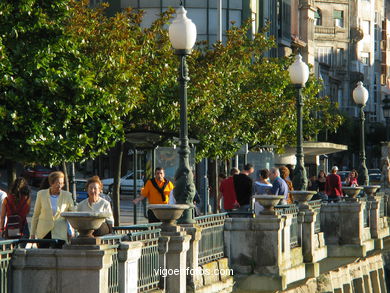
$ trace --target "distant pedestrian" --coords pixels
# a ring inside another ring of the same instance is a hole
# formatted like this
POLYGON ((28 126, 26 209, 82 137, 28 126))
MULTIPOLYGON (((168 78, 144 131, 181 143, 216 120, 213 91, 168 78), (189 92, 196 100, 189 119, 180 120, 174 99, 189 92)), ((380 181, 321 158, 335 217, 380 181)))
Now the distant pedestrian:
POLYGON ((326 179, 326 175, 324 171, 322 170, 320 170, 318 174, 318 176, 315 182, 315 189, 311 189, 318 192, 313 196, 312 200, 316 200, 320 199, 324 201, 328 200, 328 197, 325 192, 326 179))
POLYGON ((263 169, 259 171, 258 179, 254 184, 254 193, 257 194, 267 194, 270 189, 271 189, 272 185, 269 181, 269 175, 270 173, 268 169, 263 169))
POLYGON ((251 200, 251 199, 253 192, 253 180, 248 176, 254 172, 254 168, 252 164, 246 164, 243 170, 238 174, 233 176, 234 185, 238 202, 240 205, 239 211, 249 211, 251 200))
POLYGON ((292 191, 294 190, 292 182, 289 178, 290 172, 288 168, 284 166, 280 167, 279 166, 280 176, 287 184, 289 190, 287 200, 287 204, 292 204, 294 203, 294 199, 291 192, 292 191))
MULTIPOLYGON (((239 174, 239 170, 236 168, 232 168, 230 172, 230 176, 222 181, 220 185, 220 191, 218 201, 219 204, 221 201, 221 197, 223 200, 223 207, 225 211, 231 211, 240 207, 240 206, 237 200, 237 197, 235 189, 234 184, 233 176, 239 174)), ((217 208, 220 209, 220 206, 217 208)))
POLYGON ((106 214, 106 218, 104 223, 97 229, 93 233, 94 236, 102 236, 107 234, 112 233, 112 227, 114 223, 113 215, 110 202, 104 199, 100 195, 103 188, 103 184, 98 176, 93 176, 87 180, 86 186, 88 197, 82 201, 77 205, 77 211, 84 212, 93 212, 102 213, 106 214))
MULTIPOLYGON (((64 180, 65 176, 63 172, 59 171, 56 171, 49 174, 48 179, 50 186, 49 188, 38 191, 33 214, 31 226, 31 239, 59 239, 68 242, 71 236, 72 232, 69 224, 64 217, 61 216, 61 213, 75 210, 72 194, 70 192, 62 190, 64 186, 64 180)), ((39 244, 38 248, 47 248, 51 245, 45 244, 39 244)))
POLYGON ((345 184, 347 186, 355 187, 358 186, 358 180, 357 182, 358 176, 358 174, 356 170, 354 169, 352 170, 351 170, 346 179, 345 184))
POLYGON ((0 230, 3 234, 4 238, 8 239, 29 238, 29 230, 27 220, 27 216, 30 210, 31 200, 30 193, 30 189, 26 180, 22 177, 18 177, 13 183, 8 194, 4 200, 2 204, 0 220, 0 230))
POLYGON ((274 195, 283 195, 283 199, 281 201, 282 205, 287 203, 288 195, 289 190, 286 181, 281 178, 280 176, 280 172, 278 168, 275 167, 271 169, 270 174, 270 178, 272 183, 272 187, 269 192, 269 194, 274 195))
POLYGON ((337 166, 333 166, 331 170, 331 174, 328 175, 326 179, 325 191, 328 197, 328 200, 336 202, 340 200, 340 198, 342 195, 342 188, 341 179, 339 175, 337 174, 338 168, 337 166))
MULTIPOLYGON (((169 197, 171 192, 174 188, 174 184, 165 177, 165 170, 161 167, 157 167, 155 170, 155 177, 151 179, 147 180, 146 184, 141 190, 141 194, 136 198, 132 201, 134 205, 146 198, 148 198, 149 204, 169 204, 169 197)), ((149 209, 148 212, 148 217, 149 223, 160 222, 160 220, 154 215, 153 211, 149 209)))
POLYGON ((388 157, 386 157, 386 158, 383 162, 382 171, 381 180, 385 188, 388 188, 390 184, 390 162, 388 157))

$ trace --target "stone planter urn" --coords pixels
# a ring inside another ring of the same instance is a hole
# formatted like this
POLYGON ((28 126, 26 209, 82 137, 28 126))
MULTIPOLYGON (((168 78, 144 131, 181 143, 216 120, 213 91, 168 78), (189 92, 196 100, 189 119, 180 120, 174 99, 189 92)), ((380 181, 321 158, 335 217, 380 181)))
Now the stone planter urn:
POLYGON ((348 196, 348 199, 356 199, 357 195, 359 194, 362 189, 363 191, 363 187, 359 186, 355 187, 348 187, 344 186, 346 187, 342 187, 343 192, 348 196))
POLYGON ((261 213, 261 214, 268 215, 275 215, 275 211, 274 208, 279 202, 281 200, 285 197, 284 196, 270 195, 257 195, 257 194, 253 196, 254 199, 264 207, 264 209, 261 213))
POLYGON ((176 220, 180 218, 182 215, 184 210, 189 208, 189 205, 183 204, 175 204, 171 205, 167 204, 152 204, 147 207, 152 210, 154 214, 162 223, 161 228, 164 230, 171 230, 176 227, 176 220))
POLYGON ((368 198, 373 198, 375 193, 376 193, 376 191, 382 186, 378 185, 366 185, 364 186, 363 186, 365 194, 366 194, 368 198))
POLYGON ((87 238, 94 238, 93 234, 92 236, 93 231, 99 228, 108 216, 106 213, 84 212, 65 212, 60 215, 65 218, 75 230, 77 230, 79 234, 78 239, 87 238))
POLYGON ((294 201, 297 201, 298 203, 298 207, 301 208, 308 208, 308 204, 307 203, 313 196, 316 192, 317 191, 310 191, 299 190, 295 191, 291 191, 292 196, 293 194, 294 201))

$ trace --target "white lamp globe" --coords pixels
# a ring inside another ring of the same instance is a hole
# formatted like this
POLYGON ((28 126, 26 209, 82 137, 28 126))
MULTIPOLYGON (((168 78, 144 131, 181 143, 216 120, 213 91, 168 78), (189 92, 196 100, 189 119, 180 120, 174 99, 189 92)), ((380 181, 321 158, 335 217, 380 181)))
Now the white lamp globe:
POLYGON ((368 100, 369 94, 366 88, 364 87, 362 82, 360 80, 357 84, 356 88, 353 91, 353 97, 354 101, 356 104, 364 106, 368 100))
POLYGON ((302 57, 300 54, 296 55, 294 63, 289 66, 288 70, 291 82, 296 85, 301 85, 303 88, 309 77, 309 68, 306 63, 302 61, 302 57))
POLYGON ((169 28, 169 38, 173 48, 179 50, 190 50, 194 45, 196 41, 197 32, 195 24, 186 16, 187 12, 184 8, 185 7, 181 7, 176 10, 176 17, 173 21, 169 28))

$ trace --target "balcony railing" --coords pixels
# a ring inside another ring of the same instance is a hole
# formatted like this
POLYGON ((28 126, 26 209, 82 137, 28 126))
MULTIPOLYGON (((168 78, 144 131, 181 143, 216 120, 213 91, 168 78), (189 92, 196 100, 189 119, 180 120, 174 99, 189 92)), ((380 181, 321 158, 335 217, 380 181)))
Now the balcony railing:
POLYGON ((282 216, 285 215, 291 214, 292 216, 292 222, 290 228, 290 248, 298 247, 299 245, 298 238, 299 240, 299 229, 298 220, 297 216, 299 212, 299 208, 296 205, 293 204, 289 205, 281 205, 275 206, 275 210, 277 214, 282 216))
POLYGON ((227 213, 221 213, 219 214, 214 214, 202 216, 195 218, 197 225, 202 229, 201 234, 201 238, 199 242, 199 249, 198 266, 224 257, 224 224, 227 217, 227 213))
POLYGON ((315 26, 315 33, 319 34, 323 34, 334 35, 335 33, 335 27, 327 27, 319 26, 315 26))

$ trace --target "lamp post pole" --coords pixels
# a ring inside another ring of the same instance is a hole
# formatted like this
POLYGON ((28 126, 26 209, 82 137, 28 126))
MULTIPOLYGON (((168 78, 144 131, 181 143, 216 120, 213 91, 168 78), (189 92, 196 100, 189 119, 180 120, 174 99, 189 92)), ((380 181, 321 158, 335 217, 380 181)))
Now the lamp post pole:
POLYGON ((366 105, 361 105, 360 108, 360 137, 360 153, 359 151, 360 165, 358 179, 358 183, 361 185, 368 185, 369 178, 368 175, 368 171, 366 165, 365 144, 365 129, 364 127, 365 121, 364 106, 366 105))
POLYGON ((295 190, 306 190, 308 182, 306 172, 304 165, 303 141, 303 121, 302 117, 303 105, 304 105, 302 97, 302 85, 296 84, 295 86, 297 90, 296 108, 297 110, 297 131, 296 136, 297 134, 296 158, 296 165, 294 170, 294 174, 292 182, 295 190))
POLYGON ((189 78, 188 75, 188 67, 186 61, 186 57, 190 54, 190 50, 175 50, 175 54, 178 55, 180 61, 179 70, 179 79, 178 77, 179 85, 180 107, 180 145, 178 153, 179 153, 179 166, 175 174, 175 185, 174 194, 177 204, 188 204, 191 208, 184 210, 183 215, 179 220, 178 223, 194 223, 194 208, 193 201, 195 194, 195 188, 193 180, 193 174, 190 167, 189 158, 190 150, 188 140, 188 128, 187 105, 187 90, 189 78))
POLYGON ((190 205, 188 209, 184 210, 182 217, 177 222, 181 224, 191 224, 195 223, 194 216, 194 208, 193 201, 195 194, 195 187, 193 179, 193 174, 190 167, 189 160, 190 149, 188 139, 187 97, 187 90, 189 78, 188 73, 188 69, 186 59, 191 52, 196 40, 196 26, 186 15, 186 11, 182 5, 176 12, 176 16, 169 28, 169 37, 176 54, 179 58, 179 75, 178 79, 179 85, 180 109, 180 133, 179 160, 179 166, 175 174, 175 181, 174 196, 177 204, 185 204, 190 205))
POLYGON ((358 180, 359 185, 368 185, 369 181, 368 172, 366 165, 365 144, 365 132, 364 125, 365 119, 364 108, 368 99, 368 92, 361 81, 359 81, 356 88, 353 91, 353 97, 354 101, 360 108, 360 149, 359 153, 360 163, 359 171, 358 180))
POLYGON ((293 184, 294 190, 299 190, 306 191, 308 182, 304 164, 303 141, 303 119, 302 121, 303 104, 302 89, 305 85, 308 79, 309 75, 309 69, 307 65, 303 62, 300 53, 295 58, 295 62, 288 68, 289 74, 291 81, 295 86, 297 91, 296 106, 297 114, 297 130, 296 159, 296 165, 294 170, 294 174, 292 182, 293 184))

